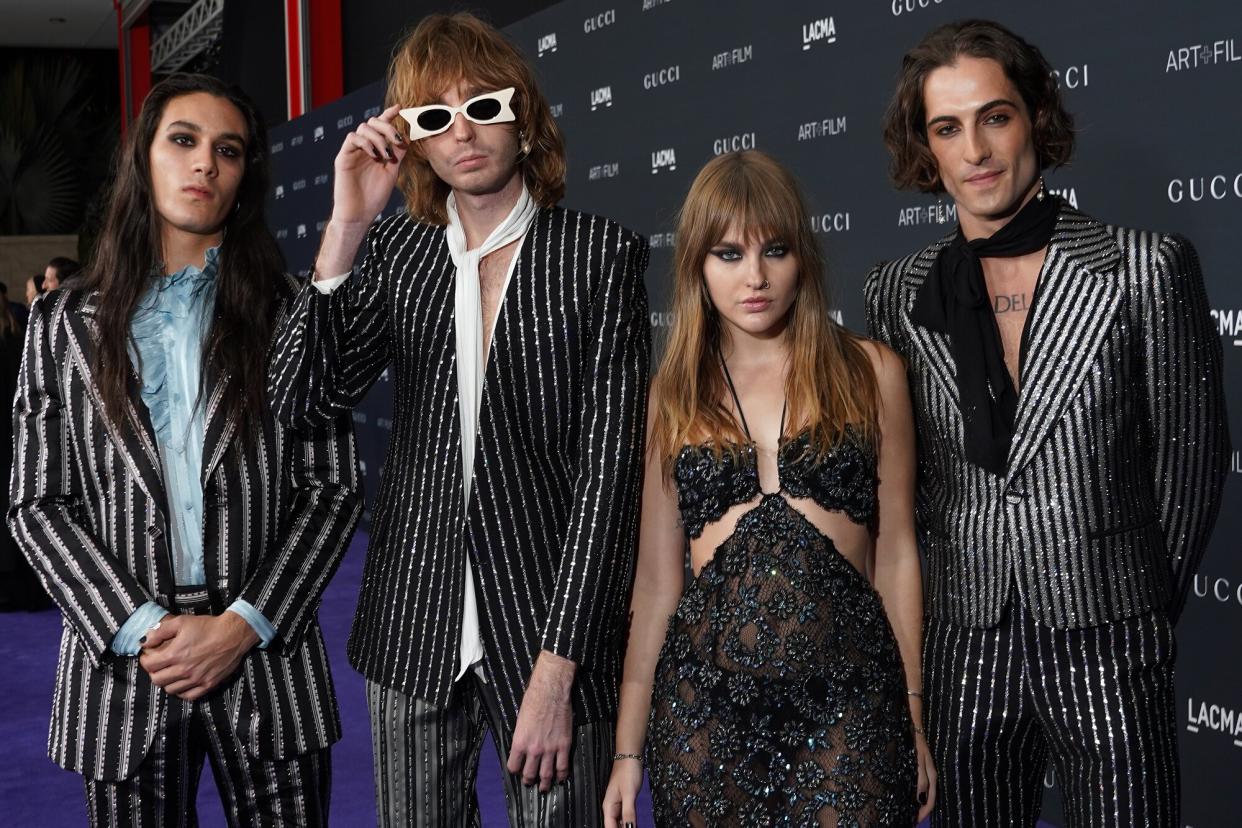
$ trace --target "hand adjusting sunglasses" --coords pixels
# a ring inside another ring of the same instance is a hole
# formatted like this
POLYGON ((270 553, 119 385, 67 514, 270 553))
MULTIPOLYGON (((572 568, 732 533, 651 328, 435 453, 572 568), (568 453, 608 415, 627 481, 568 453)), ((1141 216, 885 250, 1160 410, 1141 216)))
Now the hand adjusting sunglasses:
POLYGON ((409 140, 417 140, 442 133, 450 127, 459 112, 473 123, 483 125, 516 121, 516 117, 510 105, 516 88, 509 87, 497 91, 481 94, 468 100, 459 107, 437 104, 402 109, 399 113, 409 125, 409 140))

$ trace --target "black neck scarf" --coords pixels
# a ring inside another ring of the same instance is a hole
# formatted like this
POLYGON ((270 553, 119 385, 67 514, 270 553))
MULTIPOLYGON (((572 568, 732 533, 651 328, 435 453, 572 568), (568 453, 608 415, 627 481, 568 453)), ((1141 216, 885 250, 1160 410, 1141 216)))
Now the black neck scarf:
POLYGON ((966 241, 960 228, 954 240, 941 250, 916 298, 910 315, 913 321, 933 331, 947 334, 956 368, 956 381, 964 424, 966 458, 996 476, 1004 476, 1017 413, 1018 393, 1005 367, 1002 342, 986 286, 981 260, 985 257, 1017 257, 1046 248, 1055 229, 1061 206, 1059 198, 1050 195, 1031 199, 1003 227, 990 237, 966 241))

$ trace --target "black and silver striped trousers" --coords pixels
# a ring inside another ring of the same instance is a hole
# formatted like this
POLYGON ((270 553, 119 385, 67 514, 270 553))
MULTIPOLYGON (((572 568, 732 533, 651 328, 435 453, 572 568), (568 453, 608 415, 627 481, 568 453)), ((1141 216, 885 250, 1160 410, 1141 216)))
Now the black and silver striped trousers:
MULTIPOLYGON (((197 825, 196 798, 204 761, 209 759, 229 826, 253 828, 327 825, 331 784, 331 755, 328 749, 312 751, 286 760, 265 760, 251 755, 232 729, 233 682, 194 702, 168 695, 152 746, 133 777, 119 782, 85 778, 90 825, 124 828, 192 828, 197 825)), ((211 611, 206 590, 177 590, 177 611, 184 614, 205 614, 211 611)))
MULTIPOLYGON (((506 765, 512 734, 505 729, 494 690, 476 670, 471 670, 456 684, 449 704, 441 708, 368 680, 367 687, 371 724, 379 825, 386 828, 425 827, 464 828, 482 825, 475 785, 485 732, 490 729, 501 765, 506 765)), ((602 802, 612 765, 614 725, 606 719, 575 728, 569 779, 542 794, 536 786, 523 786, 520 776, 503 772, 508 821, 515 828, 585 828, 602 824, 602 802)))
POLYGON ((939 776, 934 826, 1034 826, 1039 815, 1046 764, 1051 757, 1063 795, 1066 820, 1071 828, 1109 826, 1179 826, 1180 797, 1173 672, 1176 645, 1172 628, 1162 610, 1085 629, 1060 631, 1042 625, 1027 612, 1016 597, 1012 598, 998 627, 980 629, 928 618, 924 651, 924 682, 928 739, 939 776))

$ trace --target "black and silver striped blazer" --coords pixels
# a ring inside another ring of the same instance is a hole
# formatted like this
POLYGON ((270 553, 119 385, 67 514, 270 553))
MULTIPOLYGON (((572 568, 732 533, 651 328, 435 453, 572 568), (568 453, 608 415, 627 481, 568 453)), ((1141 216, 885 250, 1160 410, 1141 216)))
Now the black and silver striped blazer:
POLYGON ((545 649, 579 663, 573 702, 578 723, 613 716, 637 530, 649 357, 649 322, 643 277, 649 253, 646 241, 609 220, 559 208, 540 209, 522 243, 497 321, 483 389, 473 487, 469 504, 463 503, 454 329, 454 268, 442 228, 395 215, 371 228, 362 265, 330 296, 307 284, 279 338, 271 378, 272 403, 284 421, 321 423, 353 409, 383 370, 393 369, 394 416, 391 439, 381 477, 360 599, 349 645, 350 661, 370 680, 440 706, 447 703, 458 667, 466 554, 473 563, 486 665, 511 728, 537 652, 545 649))
POLYGON ((1023 372, 1015 433, 1005 477, 996 477, 964 459, 963 426, 948 338, 915 324, 909 316, 915 295, 948 236, 912 256, 876 267, 865 280, 867 329, 908 361, 919 449, 916 513, 927 562, 927 611, 955 623, 984 627, 998 623, 1014 582, 1022 600, 1042 623, 1057 628, 1081 628, 1163 607, 1175 618, 1179 614, 1218 513, 1229 452, 1219 340, 1212 326, 1197 256, 1190 243, 1180 237, 1106 226, 1064 205, 1039 280, 1023 372))
MULTIPOLYGON (((175 588, 163 472, 155 433, 132 370, 126 420, 117 424, 106 418, 91 366, 95 347, 95 292, 56 291, 43 298, 32 310, 15 407, 15 457, 11 483, 10 529, 64 615, 64 623, 49 740, 49 756, 62 767, 98 779, 120 780, 131 776, 148 751, 166 698, 134 658, 115 656, 109 646, 120 627, 138 607, 151 599, 170 609, 175 588)), ((236 597, 248 601, 272 623, 279 635, 267 650, 251 650, 229 689, 236 731, 254 756, 280 759, 329 745, 340 737, 339 717, 317 613, 320 596, 335 569, 361 512, 356 450, 351 423, 327 424, 316 430, 298 431, 279 425, 269 413, 249 448, 221 405, 224 384, 208 378, 202 480, 204 491, 204 565, 214 613, 223 611, 236 597)), ((297 282, 282 277, 279 289, 287 307, 297 282)))

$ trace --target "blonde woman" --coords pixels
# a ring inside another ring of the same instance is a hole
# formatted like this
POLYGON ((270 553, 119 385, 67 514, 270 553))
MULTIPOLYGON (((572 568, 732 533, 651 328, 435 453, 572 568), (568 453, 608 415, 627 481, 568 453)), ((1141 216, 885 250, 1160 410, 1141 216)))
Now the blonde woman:
POLYGON ((603 806, 607 825, 633 824, 644 761, 650 774, 656 823, 662 825, 908 825, 931 809, 935 781, 921 727, 921 577, 913 524, 914 438, 903 362, 886 347, 852 334, 832 321, 822 283, 823 264, 797 186, 789 173, 767 155, 751 151, 717 157, 698 174, 681 212, 674 269, 675 325, 651 394, 638 562, 616 737, 617 753, 603 806), (684 583, 686 545, 694 578, 684 583))

